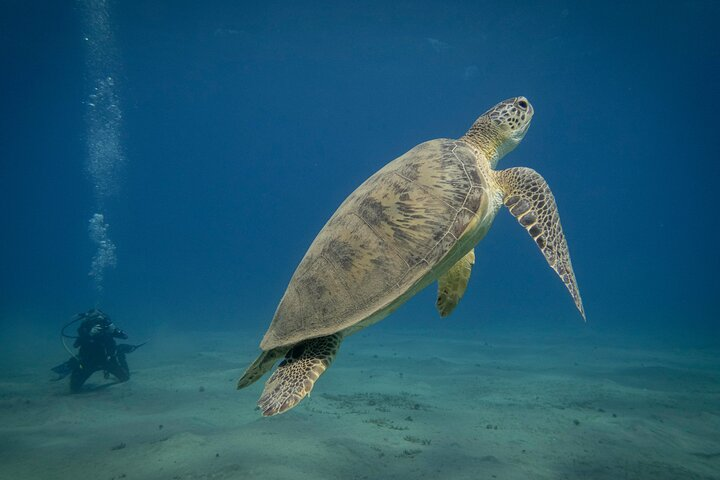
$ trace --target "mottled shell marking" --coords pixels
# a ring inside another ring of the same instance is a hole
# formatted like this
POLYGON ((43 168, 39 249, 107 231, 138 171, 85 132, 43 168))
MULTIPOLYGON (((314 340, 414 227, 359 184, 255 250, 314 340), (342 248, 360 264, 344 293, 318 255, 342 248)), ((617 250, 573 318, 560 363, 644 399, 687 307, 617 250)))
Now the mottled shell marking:
POLYGON ((296 343, 304 339, 335 333, 357 325, 396 301, 428 274, 454 246, 474 219, 483 218, 488 209, 487 180, 478 166, 476 151, 463 141, 440 139, 422 143, 387 165, 368 179, 345 200, 316 237, 293 276, 261 345, 264 350, 296 343))

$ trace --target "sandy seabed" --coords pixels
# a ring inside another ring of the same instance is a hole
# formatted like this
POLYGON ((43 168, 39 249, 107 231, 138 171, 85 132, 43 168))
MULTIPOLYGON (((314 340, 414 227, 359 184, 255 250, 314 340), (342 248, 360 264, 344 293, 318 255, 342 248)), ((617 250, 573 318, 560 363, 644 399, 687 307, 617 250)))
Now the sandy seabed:
MULTIPOLYGON (((64 359, 54 345, 21 359, 5 360, 0 378, 0 479, 315 479, 631 479, 674 480, 720 478, 720 350, 713 348, 666 348, 656 345, 641 348, 596 334, 579 338, 505 334, 452 336, 435 332, 390 333, 367 330, 345 341, 333 366, 318 382, 310 397, 286 414, 264 419, 254 407, 265 379, 244 390, 235 391, 235 382, 257 352, 257 336, 240 332, 183 334, 150 343, 128 357, 133 376, 129 382, 69 396, 67 381, 51 382, 48 368, 64 359)), ((98 373, 89 380, 91 388, 107 381, 98 373)))

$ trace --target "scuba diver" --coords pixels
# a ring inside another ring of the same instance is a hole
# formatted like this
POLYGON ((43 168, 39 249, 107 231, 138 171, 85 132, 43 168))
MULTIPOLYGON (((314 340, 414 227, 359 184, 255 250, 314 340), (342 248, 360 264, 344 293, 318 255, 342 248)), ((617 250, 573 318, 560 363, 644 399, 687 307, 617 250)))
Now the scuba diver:
POLYGON ((127 339, 128 335, 113 324, 108 315, 98 309, 92 309, 87 312, 76 315, 74 319, 63 327, 61 334, 63 338, 63 344, 72 356, 69 360, 51 369, 59 375, 56 381, 71 375, 70 384, 71 393, 78 393, 87 379, 96 371, 104 371, 106 380, 110 374, 116 377, 119 383, 129 381, 130 373, 125 354, 132 352, 143 345, 116 344, 115 338, 127 339), (82 321, 77 331, 77 337, 65 334, 65 329, 78 321, 82 321), (71 338, 75 339, 73 346, 78 349, 77 355, 70 351, 65 344, 65 338, 71 338))

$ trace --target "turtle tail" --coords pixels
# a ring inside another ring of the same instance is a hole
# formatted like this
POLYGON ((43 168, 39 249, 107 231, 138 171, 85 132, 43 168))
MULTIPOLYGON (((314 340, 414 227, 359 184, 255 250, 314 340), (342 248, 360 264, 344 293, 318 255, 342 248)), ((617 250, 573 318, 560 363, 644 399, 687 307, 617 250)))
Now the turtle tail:
POLYGON ((283 348, 277 348, 262 352, 254 362, 248 367, 243 375, 239 380, 237 384, 237 389, 242 389, 252 384, 261 378, 264 374, 268 372, 278 360, 284 356, 288 349, 287 346, 283 348))

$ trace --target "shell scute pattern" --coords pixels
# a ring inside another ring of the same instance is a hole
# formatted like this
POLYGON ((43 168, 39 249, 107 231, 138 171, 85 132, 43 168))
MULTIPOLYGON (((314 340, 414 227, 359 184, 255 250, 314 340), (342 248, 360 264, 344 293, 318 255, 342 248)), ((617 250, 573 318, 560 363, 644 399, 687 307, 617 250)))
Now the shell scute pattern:
POLYGON ((362 184, 339 208, 318 235, 294 274, 261 346, 265 349, 292 344, 304 339, 334 333, 353 326, 392 302, 425 276, 452 248, 481 208, 488 204, 484 195, 487 185, 477 166, 475 152, 464 142, 441 139, 421 144, 387 165, 362 184))

